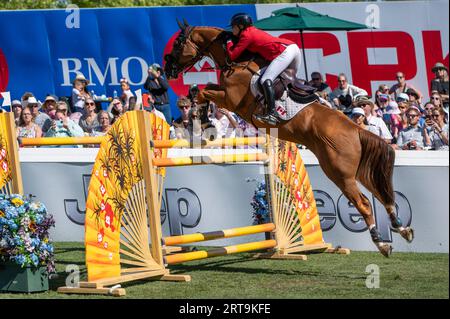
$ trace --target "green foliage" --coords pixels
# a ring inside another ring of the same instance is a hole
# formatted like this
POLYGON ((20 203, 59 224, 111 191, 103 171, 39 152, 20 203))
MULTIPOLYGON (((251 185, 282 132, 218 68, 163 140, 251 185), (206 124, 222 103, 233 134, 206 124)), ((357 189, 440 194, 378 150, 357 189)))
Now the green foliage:
POLYGON ((196 5, 245 4, 281 3, 314 2, 337 2, 350 1, 348 0, 306 0, 302 1, 282 0, 0 0, 0 10, 39 9, 65 8, 68 4, 74 4, 81 8, 112 7, 123 7, 146 6, 181 6, 196 5))

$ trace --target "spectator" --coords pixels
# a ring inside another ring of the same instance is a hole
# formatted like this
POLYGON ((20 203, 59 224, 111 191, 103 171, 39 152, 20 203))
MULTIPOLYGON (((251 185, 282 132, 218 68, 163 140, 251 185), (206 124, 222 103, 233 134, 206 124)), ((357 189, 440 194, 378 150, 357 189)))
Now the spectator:
POLYGON ((72 113, 74 113, 78 112, 83 113, 84 109, 84 100, 90 97, 90 95, 87 90, 87 85, 88 87, 89 81, 82 74, 78 74, 73 82, 72 96, 71 97, 73 110, 72 108, 72 113))
POLYGON ((56 102, 56 101, 55 97, 51 96, 47 96, 47 97, 42 107, 45 112, 49 117, 50 118, 46 119, 42 127, 43 134, 45 134, 50 128, 52 124, 52 122, 55 118, 57 106, 58 103, 63 103, 67 106, 64 102, 56 102))
POLYGON ((94 129, 100 125, 96 111, 96 106, 94 101, 92 98, 88 97, 85 101, 85 105, 83 114, 80 118, 78 123, 84 132, 88 133, 92 133, 94 129))
POLYGON ((41 109, 50 117, 54 116, 56 109, 57 99, 58 98, 52 95, 48 95, 45 99, 43 104, 42 105, 41 109))
POLYGON ((410 106, 409 101, 401 101, 403 102, 398 102, 398 107, 401 113, 400 112, 400 116, 402 124, 402 128, 406 128, 408 124, 407 118, 406 116, 406 112, 410 106))
POLYGON ((35 97, 29 97, 27 100, 27 107, 31 112, 33 119, 34 123, 38 125, 41 129, 46 121, 47 120, 51 118, 46 114, 39 111, 39 106, 38 102, 35 97))
MULTIPOLYGON (((145 110, 156 115, 158 117, 162 119, 167 122, 165 117, 163 113, 157 110, 153 103, 149 103, 149 107, 145 107, 145 110)), ((172 130, 172 127, 171 128, 172 130)))
POLYGON ((406 80, 405 76, 403 72, 397 72, 396 77, 397 83, 392 86, 389 91, 389 94, 394 95, 394 99, 397 100, 398 97, 401 93, 406 94, 408 89, 412 89, 418 93, 419 97, 419 101, 421 101, 422 97, 421 93, 412 86, 407 83, 406 80))
POLYGON ((345 75, 345 74, 341 73, 338 77, 338 87, 330 95, 330 99, 334 105, 334 107, 340 110, 343 110, 350 107, 352 104, 354 97, 358 95, 363 95, 367 96, 368 95, 366 91, 353 85, 349 84, 345 75))
MULTIPOLYGON (((238 129, 236 131, 236 137, 252 137, 259 136, 259 132, 257 128, 243 119, 237 115, 236 116, 238 125, 238 129)), ((246 146, 243 148, 256 148, 254 147, 246 146)))
POLYGON ((188 138, 188 133, 187 131, 189 127, 190 121, 189 115, 192 105, 190 98, 184 96, 180 96, 177 102, 177 107, 178 107, 181 114, 181 116, 172 122, 175 129, 175 135, 177 139, 184 139, 188 138))
POLYGON ((440 94, 436 92, 432 93, 432 94, 430 98, 430 102, 432 102, 436 109, 437 108, 443 108, 442 98, 440 94))
POLYGON ((432 120, 432 115, 433 111, 435 108, 434 104, 430 102, 428 102, 424 107, 424 111, 422 117, 423 123, 426 128, 427 128, 427 132, 428 134, 431 133, 433 123, 432 120))
POLYGON ((351 118, 353 122, 362 128, 371 132, 380 137, 382 133, 380 128, 368 123, 367 119, 366 118, 365 112, 362 108, 358 107, 354 107, 352 110, 351 114, 351 118))
POLYGON ((11 106, 12 112, 14 113, 14 117, 16 126, 18 126, 20 118, 20 116, 22 112, 22 103, 18 100, 13 100, 11 106))
POLYGON ((401 115, 402 113, 399 108, 398 104, 394 101, 390 101, 388 106, 386 110, 386 115, 384 118, 389 127, 391 135, 393 136, 393 143, 396 143, 398 136, 400 131, 404 129, 404 127, 401 115))
POLYGON ((397 103, 408 102, 409 104, 410 99, 408 95, 405 93, 400 93, 396 96, 395 100, 397 103))
POLYGON ((33 97, 34 97, 33 93, 29 92, 26 92, 22 95, 21 100, 23 108, 26 108, 28 104, 28 98, 33 97))
POLYGON ((91 134, 91 136, 104 136, 109 130, 111 126, 111 118, 110 114, 106 111, 103 110, 98 113, 97 118, 97 122, 100 124, 96 127, 95 127, 91 134))
POLYGON ((390 134, 389 130, 386 125, 382 118, 377 116, 374 116, 373 112, 375 104, 371 100, 367 99, 361 99, 357 102, 356 106, 362 108, 364 111, 366 119, 368 124, 374 126, 380 131, 380 135, 379 136, 384 139, 387 143, 390 143, 392 139, 392 135, 390 134))
POLYGON ((138 104, 137 103, 137 98, 135 96, 131 96, 128 100, 129 105, 128 106, 128 110, 142 110, 143 108, 143 107, 142 103, 138 104))
POLYGON ((449 81, 448 68, 444 64, 440 63, 436 63, 432 69, 432 72, 435 73, 435 78, 431 82, 431 93, 436 92, 440 94, 442 98, 443 103, 443 107, 447 109, 448 113, 449 101, 449 81))
POLYGON ((197 98, 200 91, 197 85, 198 84, 192 84, 189 89, 188 96, 186 96, 190 99, 191 103, 191 106, 194 107, 198 106, 197 103, 198 103, 198 99, 197 98))
MULTIPOLYGON (((148 94, 147 92, 148 100, 147 98, 148 106, 146 106, 142 105, 143 110, 150 111, 152 111, 155 107, 155 100, 153 95, 149 92, 148 94)), ((137 105, 136 105, 135 109, 139 110, 139 106, 137 105)))
POLYGON ((431 145, 432 149, 437 150, 444 150, 449 151, 449 130, 448 125, 444 123, 445 113, 443 109, 433 109, 432 114, 432 118, 431 131, 429 134, 427 130, 424 130, 426 140, 428 145, 431 145))
POLYGON ((424 116, 431 119, 432 115, 432 112, 435 107, 433 103, 431 102, 429 102, 425 104, 424 109, 424 116))
POLYGON ((118 98, 114 98, 108 108, 108 112, 112 114, 113 115, 112 124, 125 112, 123 105, 120 99, 118 98))
POLYGON ((423 149, 426 145, 425 134, 426 129, 420 128, 419 124, 420 110, 414 106, 410 106, 407 111, 406 114, 408 122, 408 126, 400 132, 397 141, 395 148, 405 150, 419 150, 423 149))
POLYGON ((376 99, 375 104, 379 106, 382 111, 383 109, 383 112, 386 112, 387 108, 388 108, 389 104, 392 100, 391 101, 390 95, 386 94, 381 94, 376 97, 376 99))
MULTIPOLYGON (((200 116, 198 107, 191 107, 188 114, 189 120, 188 129, 184 132, 184 136, 183 138, 189 139, 192 143, 195 139, 197 142, 202 139, 203 135, 203 131, 200 120, 200 116)), ((178 134, 179 136, 179 131, 178 134)))
POLYGON ((53 120, 50 128, 45 135, 47 137, 79 137, 84 136, 84 133, 80 126, 68 117, 68 109, 60 106, 58 106, 55 116, 55 120, 53 120))
POLYGON ((375 104, 379 105, 381 108, 381 103, 385 103, 384 109, 386 108, 387 104, 390 100, 389 91, 389 87, 385 84, 381 84, 375 94, 375 104))
POLYGON ((24 108, 20 115, 17 130, 16 128, 17 137, 26 138, 37 138, 42 136, 42 131, 40 127, 35 123, 34 124, 32 114, 30 108, 24 108))
POLYGON ((124 78, 123 77, 120 81, 122 91, 121 100, 124 106, 125 111, 132 110, 135 108, 130 108, 130 98, 134 97, 133 93, 131 92, 129 83, 128 79, 124 78))
POLYGON ((320 72, 314 72, 312 73, 311 74, 311 80, 309 83, 309 85, 317 89, 317 93, 321 94, 322 97, 326 99, 324 96, 328 96, 332 93, 331 89, 328 84, 326 84, 323 80, 323 78, 320 72))
POLYGON ((172 122, 172 118, 170 106, 169 101, 169 97, 168 93, 169 85, 167 81, 162 74, 163 72, 159 64, 155 63, 148 69, 148 76, 144 85, 144 88, 148 90, 155 98, 155 106, 157 110, 162 112, 167 122, 170 123, 172 122))
POLYGON ((238 128, 237 118, 235 118, 233 113, 225 109, 214 106, 214 111, 213 116, 210 120, 212 125, 216 128, 217 132, 217 138, 230 138, 235 137, 235 129, 238 128))
POLYGON ((414 105, 415 105, 421 110, 422 110, 420 98, 419 94, 413 89, 409 88, 406 93, 407 94, 409 98, 409 102, 414 105))

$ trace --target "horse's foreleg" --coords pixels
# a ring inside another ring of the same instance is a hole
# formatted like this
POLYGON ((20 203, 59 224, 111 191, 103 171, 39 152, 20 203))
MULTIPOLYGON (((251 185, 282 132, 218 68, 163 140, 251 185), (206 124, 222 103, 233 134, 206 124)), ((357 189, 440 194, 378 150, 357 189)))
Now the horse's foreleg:
POLYGON ((204 89, 199 93, 198 98, 199 104, 208 102, 206 101, 211 101, 215 103, 218 107, 223 108, 227 107, 226 106, 225 91, 221 90, 204 89))

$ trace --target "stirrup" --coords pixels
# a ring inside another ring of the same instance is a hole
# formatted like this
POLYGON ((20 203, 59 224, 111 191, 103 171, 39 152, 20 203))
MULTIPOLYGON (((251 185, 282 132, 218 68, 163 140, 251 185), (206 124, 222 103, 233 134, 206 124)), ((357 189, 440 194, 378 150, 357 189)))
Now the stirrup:
POLYGON ((256 119, 259 121, 266 123, 270 125, 275 126, 280 123, 278 116, 277 116, 271 112, 263 115, 255 115, 256 119))

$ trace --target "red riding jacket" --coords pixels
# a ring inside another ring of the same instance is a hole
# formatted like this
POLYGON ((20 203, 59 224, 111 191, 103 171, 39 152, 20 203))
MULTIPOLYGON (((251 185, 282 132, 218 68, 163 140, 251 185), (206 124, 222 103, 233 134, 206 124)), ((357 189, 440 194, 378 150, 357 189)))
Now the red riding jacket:
POLYGON ((282 53, 288 45, 295 44, 291 41, 286 39, 275 37, 253 26, 251 26, 242 31, 238 42, 234 46, 231 41, 227 43, 227 51, 232 61, 234 61, 246 50, 251 52, 260 54, 265 60, 272 61, 282 53))

